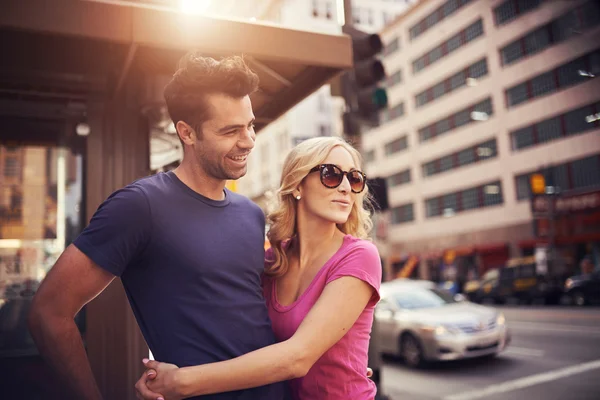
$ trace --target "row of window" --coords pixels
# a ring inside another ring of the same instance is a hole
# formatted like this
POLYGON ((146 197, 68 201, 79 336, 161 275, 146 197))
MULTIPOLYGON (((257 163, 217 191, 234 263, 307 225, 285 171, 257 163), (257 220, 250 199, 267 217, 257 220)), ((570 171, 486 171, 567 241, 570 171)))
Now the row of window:
POLYGON ((390 176, 386 179, 387 181, 387 186, 391 188, 391 187, 395 187, 403 185, 411 182, 411 173, 410 169, 407 169, 400 172, 394 174, 390 176))
POLYGON ((453 14, 465 5, 469 4, 473 0, 448 0, 443 4, 431 13, 416 24, 411 27, 409 31, 411 40, 416 38, 428 30, 453 14))
POLYGON ((385 144, 384 147, 385 155, 388 156, 402 151, 407 149, 408 147, 408 137, 409 136, 405 135, 403 136, 385 144))
POLYGON ((565 88, 579 84, 595 77, 588 74, 592 66, 600 65, 600 48, 594 51, 560 66, 514 86, 506 90, 506 95, 507 107, 513 107, 524 102, 533 100, 538 97, 544 96, 565 88))
POLYGON ((475 22, 452 37, 426 53, 424 55, 413 61, 412 65, 414 74, 424 69, 457 50, 458 49, 479 37, 484 33, 482 20, 480 19, 475 22))
POLYGON ((496 25, 504 25, 514 20, 521 15, 522 15, 539 7, 543 0, 508 0, 494 8, 494 16, 496 25))
MULTIPOLYGON (((501 181, 495 181, 490 183, 431 198, 425 200, 426 217, 451 216, 464 211, 504 204, 501 181)), ((582 190, 600 186, 600 153, 596 154, 554 166, 544 171, 547 184, 557 187, 561 191, 578 189, 582 190)), ((400 224, 414 220, 413 203, 391 208, 391 224, 400 224)), ((535 171, 515 176, 516 193, 518 201, 530 198, 530 177, 535 171)))
POLYGON ((510 133, 512 140, 512 148, 515 150, 520 150, 550 141, 587 132, 591 130, 600 128, 600 117, 596 117, 600 112, 600 102, 596 102, 541 121, 514 131, 510 133))
POLYGON ((564 41, 593 27, 600 25, 600 3, 594 0, 586 3, 574 9, 545 25, 535 29, 524 36, 512 42, 500 50, 502 63, 506 65, 511 64, 523 58, 537 53, 549 47, 564 41))
POLYGON ((430 140, 436 137, 447 133, 453 130, 471 123, 477 121, 485 120, 493 114, 493 108, 491 98, 488 98, 478 103, 472 105, 456 113, 443 118, 436 122, 422 128, 418 129, 419 139, 422 142, 430 140))
MULTIPOLYGON (((600 186, 600 153, 554 166, 546 171, 546 185, 558 187, 562 191, 566 190, 583 189, 596 186, 600 186)), ((529 198, 530 194, 529 180, 532 172, 520 175, 515 178, 517 197, 518 200, 523 200, 529 198)))
POLYGON ((461 150, 426 163, 422 164, 423 177, 435 175, 451 170, 497 157, 498 153, 496 139, 492 139, 477 145, 461 150))
POLYGON ((380 124, 383 124, 390 121, 400 117, 404 115, 405 110, 404 109, 404 103, 400 103, 395 106, 389 109, 386 109, 380 112, 380 124))
POLYGON ((467 85, 468 79, 476 79, 487 75, 488 73, 487 59, 484 58, 471 65, 450 77, 444 80, 416 95, 415 98, 417 108, 434 101, 450 93, 463 86, 467 85))
POLYGON ((481 208, 503 204, 503 199, 502 186, 500 181, 494 181, 494 182, 455 192, 425 200, 426 218, 441 216, 451 216, 457 213, 473 209, 481 208))

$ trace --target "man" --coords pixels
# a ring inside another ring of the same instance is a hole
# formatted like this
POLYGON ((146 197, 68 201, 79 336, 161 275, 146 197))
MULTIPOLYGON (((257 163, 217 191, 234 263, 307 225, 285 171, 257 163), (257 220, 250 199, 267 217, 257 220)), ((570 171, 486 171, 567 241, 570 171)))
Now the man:
MULTIPOLYGON (((240 178, 246 173, 248 156, 254 146, 254 118, 249 94, 258 89, 258 78, 238 56, 218 61, 191 53, 181 60, 179 69, 165 89, 166 104, 184 148, 183 162, 174 171, 143 178, 112 194, 98 209, 87 228, 64 252, 41 285, 33 301, 29 321, 31 333, 41 353, 80 399, 102 399, 95 382, 73 317, 88 302, 102 292, 115 277, 120 276, 145 340, 156 358, 182 367, 230 359, 273 343, 274 338, 260 284, 264 260, 264 217, 260 208, 244 197, 224 189, 226 180, 240 178)), ((283 383, 258 388, 203 397, 218 400, 281 399, 285 396, 283 383)))

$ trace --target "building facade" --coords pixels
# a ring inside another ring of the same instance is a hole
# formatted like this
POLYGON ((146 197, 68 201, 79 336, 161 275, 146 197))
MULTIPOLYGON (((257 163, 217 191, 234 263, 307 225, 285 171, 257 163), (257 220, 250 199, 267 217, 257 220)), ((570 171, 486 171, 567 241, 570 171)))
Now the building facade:
MULTIPOLYGON (((444 281, 447 271, 465 280, 479 277, 488 269, 502 266, 509 257, 531 254, 542 241, 534 228, 529 189, 529 175, 543 169, 553 171, 551 188, 566 195, 600 187, 600 79, 600 5, 597 1, 487 0, 424 0, 387 26, 382 33, 386 43, 398 43, 384 57, 388 78, 389 109, 382 113, 380 126, 365 133, 362 140, 369 175, 387 177, 390 210, 378 218, 378 242, 385 261, 388 278, 396 277, 408 258, 419 260, 410 275, 444 281)), ((584 234, 562 238, 561 256, 564 263, 575 265, 584 254, 599 252, 600 234, 598 221, 591 218, 580 224, 597 227, 584 234)))

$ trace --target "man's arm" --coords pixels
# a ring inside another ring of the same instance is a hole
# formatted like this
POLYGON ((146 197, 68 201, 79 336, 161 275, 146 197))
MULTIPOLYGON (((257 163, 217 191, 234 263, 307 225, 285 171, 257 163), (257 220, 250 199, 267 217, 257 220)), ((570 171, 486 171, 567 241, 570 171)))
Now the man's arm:
POLYGON ((93 376, 80 334, 74 320, 75 315, 80 311, 82 307, 102 292, 115 277, 97 265, 74 245, 70 245, 63 253, 43 281, 33 300, 28 319, 30 332, 42 356, 58 374, 65 384, 71 388, 74 394, 74 398, 96 400, 102 397, 93 376))

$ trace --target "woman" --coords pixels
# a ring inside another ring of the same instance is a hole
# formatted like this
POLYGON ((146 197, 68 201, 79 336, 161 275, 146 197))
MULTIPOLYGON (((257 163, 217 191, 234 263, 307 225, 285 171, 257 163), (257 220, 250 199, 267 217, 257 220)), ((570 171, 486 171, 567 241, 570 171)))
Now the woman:
POLYGON ((169 400, 260 386, 289 379, 293 398, 298 400, 341 399, 365 400, 375 398, 376 386, 366 375, 369 337, 381 279, 381 263, 376 247, 365 239, 372 225, 366 207, 365 175, 359 170, 361 162, 360 153, 340 138, 322 137, 304 141, 293 149, 286 159, 282 174, 278 209, 269 216, 271 226, 268 236, 272 246, 266 255, 263 289, 274 331, 279 343, 252 352, 231 360, 191 367, 179 368, 171 364, 144 360, 148 370, 137 383, 138 398, 155 400, 162 397, 169 400))

